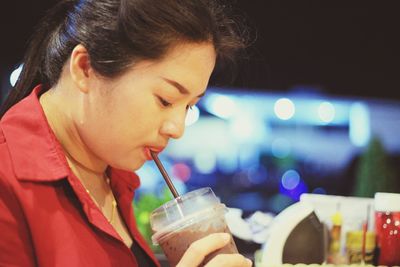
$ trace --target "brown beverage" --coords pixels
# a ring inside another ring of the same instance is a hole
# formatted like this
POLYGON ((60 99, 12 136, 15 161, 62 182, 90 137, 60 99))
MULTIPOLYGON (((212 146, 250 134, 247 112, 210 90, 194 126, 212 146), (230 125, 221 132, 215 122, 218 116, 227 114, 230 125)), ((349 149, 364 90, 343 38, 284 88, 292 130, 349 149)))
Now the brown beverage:
MULTIPOLYGON (((209 199, 209 188, 203 188, 187 194, 196 194, 195 198, 202 201, 197 201, 191 197, 190 205, 184 205, 190 201, 187 198, 185 201, 185 195, 175 206, 180 206, 176 219, 168 210, 170 207, 167 202, 166 207, 161 207, 162 213, 168 213, 163 217, 173 218, 170 224, 164 222, 160 224, 156 222, 160 222, 152 214, 152 228, 154 233, 153 238, 153 242, 160 245, 166 256, 171 266, 175 266, 180 260, 185 252, 193 242, 206 236, 213 233, 230 233, 225 220, 226 207, 217 200, 211 191, 213 197, 209 199), (196 195, 198 190, 207 190, 206 196, 202 195, 196 195), (165 227, 160 228, 161 224, 165 227), (203 200, 205 196, 206 201, 203 200)), ((202 266, 210 260, 219 253, 227 254, 238 253, 236 246, 232 237, 231 241, 224 247, 208 255, 204 260, 202 266)))

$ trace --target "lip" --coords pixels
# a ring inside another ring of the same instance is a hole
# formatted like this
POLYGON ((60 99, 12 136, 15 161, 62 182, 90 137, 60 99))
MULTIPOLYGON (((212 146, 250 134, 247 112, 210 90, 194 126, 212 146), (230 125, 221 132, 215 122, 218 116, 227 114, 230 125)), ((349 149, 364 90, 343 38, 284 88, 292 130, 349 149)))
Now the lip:
POLYGON ((162 152, 164 148, 165 147, 151 147, 149 146, 144 148, 144 153, 147 161, 148 160, 153 160, 153 157, 151 155, 151 151, 154 152, 158 153, 157 154, 162 152))

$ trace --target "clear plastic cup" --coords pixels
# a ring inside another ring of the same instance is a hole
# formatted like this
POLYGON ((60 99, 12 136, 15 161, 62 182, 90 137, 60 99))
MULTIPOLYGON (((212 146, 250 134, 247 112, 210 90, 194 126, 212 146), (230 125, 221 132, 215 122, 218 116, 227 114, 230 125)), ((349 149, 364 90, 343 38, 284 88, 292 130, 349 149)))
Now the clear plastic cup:
MULTIPOLYGON (((206 236, 212 233, 231 233, 225 221, 225 213, 228 211, 223 203, 222 205, 210 188, 202 188, 183 195, 166 203, 152 212, 150 219, 151 226, 153 233, 152 240, 155 245, 160 245, 171 266, 175 266, 180 260, 185 252, 193 242, 206 236)), ((203 265, 216 255, 221 253, 226 254, 238 253, 235 243, 231 237, 231 241, 224 247, 208 255, 203 262, 203 265)))

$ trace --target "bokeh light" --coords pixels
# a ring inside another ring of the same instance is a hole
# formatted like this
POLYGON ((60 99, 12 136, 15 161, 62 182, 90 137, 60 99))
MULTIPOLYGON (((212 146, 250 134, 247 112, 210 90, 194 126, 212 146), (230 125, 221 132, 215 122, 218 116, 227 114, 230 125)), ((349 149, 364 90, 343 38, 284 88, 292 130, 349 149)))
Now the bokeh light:
POLYGON ((274 110, 277 117, 282 120, 288 120, 293 117, 293 116, 295 113, 295 106, 293 102, 290 99, 286 98, 282 98, 278 100, 277 100, 274 106, 274 110))
POLYGON ((187 164, 183 163, 176 163, 178 164, 174 164, 171 169, 172 169, 172 174, 175 178, 180 180, 183 182, 187 182, 190 178, 191 174, 191 170, 189 166, 187 164))
POLYGON ((222 95, 217 94, 213 94, 208 97, 205 101, 206 109, 211 113, 221 118, 227 119, 233 116, 236 112, 236 105, 234 101, 230 97, 222 95))
POLYGON ((240 141, 247 140, 251 140, 255 134, 256 127, 255 126, 255 121, 250 118, 248 118, 241 116, 240 117, 233 119, 230 126, 232 130, 232 132, 231 132, 237 140, 242 140, 240 141))
POLYGON ((349 133, 351 142, 356 146, 361 147, 367 145, 370 139, 371 133, 370 124, 369 111, 368 106, 362 103, 357 102, 352 105, 350 109, 349 128, 349 133))
POLYGON ((322 122, 327 124, 333 121, 335 117, 335 107, 329 102, 325 101, 320 104, 318 110, 318 115, 320 119, 322 122))
POLYGON ((194 163, 195 167, 199 173, 205 174, 209 174, 215 171, 217 162, 215 153, 210 152, 199 152, 201 153, 197 153, 194 157, 194 163))
POLYGON ((12 72, 10 76, 10 84, 14 87, 21 73, 23 66, 23 64, 22 64, 12 72))
POLYGON ((200 112, 199 108, 195 105, 188 109, 187 115, 185 121, 185 125, 188 126, 189 126, 197 122, 200 116, 200 112))
POLYGON ((283 187, 288 190, 292 190, 298 186, 300 181, 300 176, 298 172, 294 170, 287 170, 283 175, 281 181, 283 187))

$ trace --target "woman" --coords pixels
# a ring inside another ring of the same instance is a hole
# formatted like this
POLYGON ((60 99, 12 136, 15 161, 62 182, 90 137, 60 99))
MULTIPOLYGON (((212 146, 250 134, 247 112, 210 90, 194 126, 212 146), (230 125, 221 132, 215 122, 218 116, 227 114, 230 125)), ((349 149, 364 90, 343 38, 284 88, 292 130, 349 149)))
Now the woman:
MULTIPOLYGON (((24 67, 16 86, 3 107, 0 136, 0 266, 158 266, 159 264, 138 231, 135 223, 131 203, 140 179, 132 172, 151 159, 149 150, 161 152, 171 138, 179 138, 183 133, 186 110, 196 103, 204 93, 215 64, 231 59, 233 54, 242 44, 234 32, 232 22, 223 14, 221 6, 210 0, 83 0, 61 2, 49 12, 34 36, 24 60, 24 67)), ((198 266, 207 254, 225 245, 229 241, 224 234, 213 234, 192 244, 179 262, 179 266, 198 266)), ((238 254, 216 256, 206 266, 250 266, 251 262, 238 254)))

